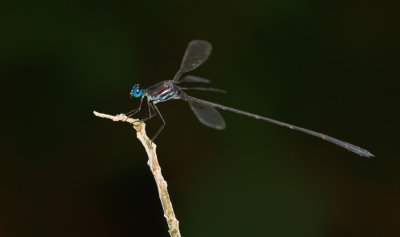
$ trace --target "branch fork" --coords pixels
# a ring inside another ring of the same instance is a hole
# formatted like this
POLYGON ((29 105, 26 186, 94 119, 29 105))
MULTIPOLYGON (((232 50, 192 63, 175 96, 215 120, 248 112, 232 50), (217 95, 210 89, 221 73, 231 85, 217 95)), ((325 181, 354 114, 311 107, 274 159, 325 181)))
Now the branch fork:
POLYGON ((134 129, 136 130, 137 137, 140 141, 144 147, 148 156, 148 161, 147 163, 155 179, 159 195, 164 213, 164 217, 166 218, 169 229, 170 237, 180 237, 181 235, 179 229, 179 222, 176 218, 170 198, 167 187, 167 183, 163 177, 161 172, 161 168, 159 164, 156 152, 156 144, 151 141, 146 134, 145 127, 145 123, 138 119, 128 118, 125 114, 111 115, 97 112, 93 111, 94 115, 98 117, 103 118, 109 119, 116 122, 126 122, 132 124, 134 129))

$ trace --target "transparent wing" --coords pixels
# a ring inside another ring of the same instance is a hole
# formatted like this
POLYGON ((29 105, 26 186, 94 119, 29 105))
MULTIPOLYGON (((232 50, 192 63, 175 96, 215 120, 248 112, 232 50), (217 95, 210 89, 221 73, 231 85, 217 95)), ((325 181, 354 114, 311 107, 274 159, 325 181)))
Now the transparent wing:
POLYGON ((180 68, 176 74, 175 75, 173 81, 177 83, 182 74, 194 70, 207 60, 211 52, 212 48, 211 44, 209 42, 202 40, 194 40, 189 43, 189 44, 185 52, 180 68))
POLYGON ((225 122, 223 118, 220 114, 214 107, 200 103, 197 102, 193 100, 188 100, 190 106, 194 113, 201 123, 202 123, 207 126, 215 129, 222 130, 226 128, 225 122))
POLYGON ((204 78, 191 75, 186 75, 180 79, 179 82, 183 82, 196 83, 210 83, 210 80, 204 78))

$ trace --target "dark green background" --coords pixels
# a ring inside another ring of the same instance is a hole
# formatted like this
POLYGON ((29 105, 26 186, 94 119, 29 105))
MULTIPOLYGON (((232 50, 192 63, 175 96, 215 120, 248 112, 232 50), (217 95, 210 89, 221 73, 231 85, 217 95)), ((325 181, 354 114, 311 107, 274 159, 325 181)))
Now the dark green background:
MULTIPOLYGON (((212 56, 194 74, 212 79, 212 86, 228 90, 226 95, 196 92, 192 95, 322 132, 366 148, 377 156, 373 159, 361 158, 343 149, 316 138, 263 122, 222 111, 228 125, 225 131, 212 130, 200 124, 184 102, 174 101, 158 105, 168 125, 157 141, 159 157, 181 228, 182 236, 400 236, 400 162, 398 153, 399 119, 399 42, 398 7, 390 1, 328 1, 253 0, 241 1, 33 1, 2 3, 0 13, 1 116, 2 120, 0 160, 0 236, 169 236, 153 178, 146 164, 147 158, 130 125, 93 117, 92 110, 114 114, 128 111, 136 107, 139 101, 129 99, 130 88, 137 82, 146 87, 161 80, 171 79, 178 68, 187 44, 191 39, 206 39, 214 45, 212 56)), ((149 134, 153 134, 160 124, 158 118, 147 123, 149 134)))

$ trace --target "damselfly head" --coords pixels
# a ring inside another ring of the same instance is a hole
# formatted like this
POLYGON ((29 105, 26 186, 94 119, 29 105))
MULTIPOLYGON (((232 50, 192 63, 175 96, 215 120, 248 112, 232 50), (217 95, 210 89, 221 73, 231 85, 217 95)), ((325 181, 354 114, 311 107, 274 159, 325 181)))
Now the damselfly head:
POLYGON ((136 98, 140 97, 143 93, 143 89, 142 88, 139 84, 135 84, 132 89, 130 93, 131 98, 132 97, 136 97, 136 98))

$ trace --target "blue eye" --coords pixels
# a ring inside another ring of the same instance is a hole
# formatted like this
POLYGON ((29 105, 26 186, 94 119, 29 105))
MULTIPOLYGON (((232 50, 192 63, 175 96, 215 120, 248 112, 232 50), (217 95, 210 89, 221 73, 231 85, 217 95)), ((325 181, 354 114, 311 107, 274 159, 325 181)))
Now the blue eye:
POLYGON ((140 86, 139 84, 135 84, 132 89, 130 93, 131 96, 136 97, 136 98, 141 96, 143 94, 143 90, 140 86))

